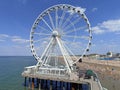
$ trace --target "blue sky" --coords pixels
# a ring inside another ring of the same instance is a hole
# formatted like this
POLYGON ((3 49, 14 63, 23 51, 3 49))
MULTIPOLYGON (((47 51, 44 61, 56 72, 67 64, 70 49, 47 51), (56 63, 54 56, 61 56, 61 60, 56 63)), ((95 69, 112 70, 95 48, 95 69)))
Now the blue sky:
POLYGON ((31 27, 34 21, 41 12, 51 6, 56 4, 60 4, 64 3, 65 4, 69 4, 86 9, 85 13, 87 16, 91 24, 93 31, 93 35, 92 46, 90 52, 91 53, 99 53, 104 54, 109 51, 118 52, 120 53, 120 8, 120 0, 0 0, 0 56, 11 55, 9 56, 22 55, 32 55, 30 51, 29 42, 29 35, 31 27))

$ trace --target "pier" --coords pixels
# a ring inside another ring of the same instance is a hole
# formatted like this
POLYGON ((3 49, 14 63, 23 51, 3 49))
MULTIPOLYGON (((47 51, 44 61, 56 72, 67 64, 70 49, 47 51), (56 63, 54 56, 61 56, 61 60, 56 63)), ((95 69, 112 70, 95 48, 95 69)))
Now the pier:
POLYGON ((57 73, 46 75, 47 74, 43 74, 35 73, 36 69, 34 72, 35 66, 31 66, 29 67, 25 67, 25 71, 22 74, 23 77, 25 77, 24 85, 27 87, 34 89, 34 88, 38 88, 40 90, 102 90, 102 87, 96 75, 97 74, 87 76, 87 70, 79 70, 76 74, 75 72, 75 76, 74 73, 71 79, 69 75, 62 75, 62 76, 55 74, 57 73))

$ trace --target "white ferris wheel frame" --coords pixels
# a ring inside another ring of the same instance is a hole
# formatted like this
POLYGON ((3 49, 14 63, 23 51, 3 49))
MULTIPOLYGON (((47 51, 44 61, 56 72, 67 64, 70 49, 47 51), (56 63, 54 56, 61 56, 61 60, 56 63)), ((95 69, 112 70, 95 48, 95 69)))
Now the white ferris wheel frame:
MULTIPOLYGON (((39 62, 38 64, 43 62, 39 56, 37 54, 34 47, 34 39, 33 41, 34 36, 33 35, 38 24, 41 20, 42 20, 51 31, 55 29, 55 25, 52 23, 51 22, 52 28, 48 25, 48 24, 44 19, 43 17, 46 15, 49 15, 50 20, 52 20, 52 18, 49 13, 52 11, 55 11, 56 9, 56 11, 60 9, 61 10, 65 9, 70 10, 71 10, 75 13, 76 13, 82 17, 86 23, 89 35, 88 40, 88 42, 85 49, 84 50, 84 51, 80 57, 79 59, 74 62, 71 63, 72 65, 77 63, 78 61, 82 59, 86 52, 89 51, 89 48, 91 44, 92 34, 91 26, 88 19, 84 13, 85 12, 80 11, 82 10, 76 9, 76 7, 71 5, 65 4, 57 4, 59 5, 55 5, 43 11, 37 18, 33 24, 31 29, 30 36, 30 43, 31 51, 36 60, 39 62)), ((66 52, 64 48, 65 48, 63 44, 63 46, 59 43, 61 42, 57 36, 56 38, 57 42, 60 47, 60 49, 62 49, 61 53, 62 52, 65 52, 63 54, 66 52)), ((51 40, 48 45, 44 51, 42 55, 44 55, 49 47, 51 43, 52 39, 51 40)), ((63 22, 58 22, 61 23, 63 22)), ((57 22, 56 25, 57 27, 57 22)))

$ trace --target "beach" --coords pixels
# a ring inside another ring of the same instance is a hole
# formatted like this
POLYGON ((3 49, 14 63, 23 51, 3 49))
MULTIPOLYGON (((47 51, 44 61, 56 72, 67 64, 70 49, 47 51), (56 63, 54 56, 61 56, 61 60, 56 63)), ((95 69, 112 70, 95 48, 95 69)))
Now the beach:
POLYGON ((120 88, 120 60, 117 61, 113 60, 107 61, 109 60, 105 61, 107 60, 97 60, 88 58, 84 58, 82 63, 78 63, 77 65, 82 69, 90 69, 96 72, 101 83, 103 87, 107 88, 109 90, 119 90, 120 88))

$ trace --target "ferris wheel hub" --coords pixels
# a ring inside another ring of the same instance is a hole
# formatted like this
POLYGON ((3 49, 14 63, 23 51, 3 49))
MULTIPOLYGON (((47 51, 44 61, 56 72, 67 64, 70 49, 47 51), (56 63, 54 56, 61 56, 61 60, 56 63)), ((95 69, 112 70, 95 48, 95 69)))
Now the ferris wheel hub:
POLYGON ((59 36, 59 35, 58 31, 54 30, 52 33, 52 36, 55 37, 59 36))

